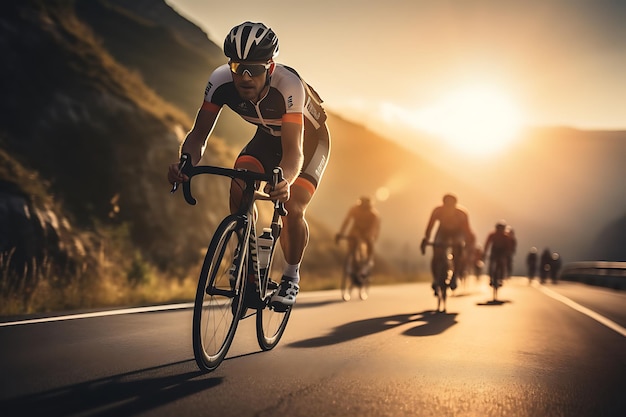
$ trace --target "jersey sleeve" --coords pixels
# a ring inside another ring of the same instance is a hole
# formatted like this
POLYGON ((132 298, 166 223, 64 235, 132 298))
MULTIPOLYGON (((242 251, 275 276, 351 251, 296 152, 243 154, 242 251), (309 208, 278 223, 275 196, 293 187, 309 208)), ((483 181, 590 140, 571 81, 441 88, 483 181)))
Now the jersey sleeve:
POLYGON ((205 89, 204 102, 212 103, 220 107, 222 107, 225 103, 225 97, 220 97, 220 95, 215 93, 219 90, 219 87, 227 83, 232 82, 232 76, 228 64, 224 64, 214 70, 210 77, 205 89))
POLYGON ((300 77, 295 73, 285 69, 285 67, 277 67, 273 76, 276 80, 275 86, 283 95, 285 102, 285 111, 287 114, 294 113, 304 113, 305 107, 306 93, 300 77))

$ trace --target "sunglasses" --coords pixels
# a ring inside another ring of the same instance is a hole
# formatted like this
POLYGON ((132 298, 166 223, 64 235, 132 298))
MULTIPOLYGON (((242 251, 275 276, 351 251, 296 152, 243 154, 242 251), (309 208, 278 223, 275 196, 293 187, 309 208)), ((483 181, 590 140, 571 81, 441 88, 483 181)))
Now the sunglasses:
POLYGON ((239 62, 234 62, 230 61, 229 64, 231 72, 238 75, 243 75, 247 72, 250 77, 258 76, 262 74, 267 71, 271 67, 271 63, 257 64, 247 64, 239 62))

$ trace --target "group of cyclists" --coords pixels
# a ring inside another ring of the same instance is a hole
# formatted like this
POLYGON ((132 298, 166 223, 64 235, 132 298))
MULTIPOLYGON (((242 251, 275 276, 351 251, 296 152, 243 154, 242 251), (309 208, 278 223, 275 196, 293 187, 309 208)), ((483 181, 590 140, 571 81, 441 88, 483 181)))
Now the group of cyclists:
POLYGON ((433 289, 435 289, 436 281, 437 260, 441 258, 443 252, 450 250, 453 260, 449 288, 456 290, 458 278, 463 278, 468 274, 480 275, 487 259, 487 272, 491 278, 489 282, 490 286, 500 286, 502 279, 509 277, 512 269, 512 264, 517 244, 514 231, 504 220, 500 220, 495 224, 495 229, 488 234, 482 247, 476 243, 476 237, 469 224, 469 217, 466 209, 458 205, 458 198, 452 194, 446 194, 443 198, 443 204, 433 210, 427 224, 424 236, 420 245, 421 253, 425 254, 427 245, 431 244, 433 248, 433 254, 431 262, 431 271, 433 275, 433 289), (438 221, 438 228, 432 242, 430 240, 433 227, 438 221))
MULTIPOLYGON (((247 21, 232 28, 225 38, 223 48, 229 62, 216 68, 211 73, 193 125, 180 146, 179 155, 189 154, 193 165, 198 164, 207 148, 207 143, 223 107, 227 106, 248 122, 256 126, 255 134, 238 155, 234 163, 234 168, 269 174, 277 166, 282 168, 284 179, 273 187, 266 185, 264 190, 270 198, 284 203, 288 214, 283 219, 283 230, 280 243, 286 263, 278 289, 272 297, 272 304, 293 305, 299 291, 300 267, 310 236, 304 213, 321 182, 330 155, 331 141, 322 100, 315 90, 292 68, 274 61, 279 52, 278 37, 271 28, 262 23, 247 21)), ((498 222, 494 231, 488 235, 482 253, 470 227, 467 211, 458 205, 455 195, 445 194, 442 205, 435 208, 429 219, 421 246, 423 254, 436 222, 438 227, 433 240, 433 260, 448 246, 452 247, 454 262, 450 284, 451 290, 456 288, 458 278, 466 272, 466 263, 478 270, 489 253, 489 271, 500 262, 505 262, 508 276, 515 247, 514 232, 503 222, 498 222), (475 258, 469 263, 470 254, 475 258)), ((363 197, 349 211, 336 238, 347 237, 351 249, 359 242, 365 242, 367 249, 367 260, 363 265, 363 274, 369 274, 374 264, 374 246, 380 232, 380 216, 369 197, 363 197)), ((188 180, 177 161, 168 166, 168 181, 175 185, 188 180)), ((233 179, 230 190, 230 212, 236 212, 242 195, 242 184, 233 179)))
POLYGON ((549 248, 545 248, 541 255, 539 255, 536 247, 532 247, 526 257, 527 275, 530 283, 537 275, 539 272, 540 282, 545 283, 549 277, 553 283, 558 283, 558 275, 562 265, 562 261, 558 252, 551 252, 549 248))

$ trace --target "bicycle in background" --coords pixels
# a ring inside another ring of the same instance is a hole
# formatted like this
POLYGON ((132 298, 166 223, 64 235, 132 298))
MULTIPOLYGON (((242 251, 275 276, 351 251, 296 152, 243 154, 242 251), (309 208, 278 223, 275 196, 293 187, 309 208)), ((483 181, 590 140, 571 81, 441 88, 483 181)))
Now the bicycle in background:
POLYGON ((504 278, 508 276, 508 260, 506 256, 499 256, 494 259, 490 259, 489 266, 489 275, 490 279, 489 284, 492 288, 493 298, 492 302, 498 302, 497 298, 498 290, 503 284, 504 278))
POLYGON ((424 245, 436 248, 443 248, 440 251, 434 250, 432 264, 433 282, 432 287, 437 298, 437 312, 445 313, 447 306, 447 294, 454 271, 454 246, 452 243, 438 242, 428 242, 424 245))
MULTIPOLYGON (((269 175, 245 170, 208 166, 192 166, 189 154, 182 154, 179 169, 189 177, 189 181, 182 183, 185 200, 192 205, 197 204, 191 193, 191 181, 194 176, 202 174, 225 176, 243 183, 243 198, 237 213, 227 215, 218 226, 210 242, 201 270, 195 298, 192 326, 192 340, 195 360, 201 370, 214 371, 224 359, 232 343, 239 321, 256 314, 256 333, 259 346, 264 351, 274 348, 282 337, 291 313, 291 307, 270 305, 270 300, 282 276, 282 268, 277 251, 282 225, 281 216, 287 215, 282 203, 274 202, 273 215, 268 228, 271 237, 265 265, 260 263, 257 241, 258 222, 256 214, 256 202, 260 200, 270 201, 268 195, 257 190, 264 181, 274 186, 282 180, 282 171, 278 167, 269 175), (248 315, 247 310, 254 310, 248 315)), ((173 184, 172 193, 179 185, 173 184)))
POLYGON ((342 299, 348 302, 352 297, 353 290, 357 290, 360 300, 366 300, 369 296, 369 292, 371 281, 371 266, 368 261, 367 246, 366 242, 354 236, 341 236, 338 238, 349 241, 349 247, 354 249, 348 252, 344 262, 340 288, 342 299))

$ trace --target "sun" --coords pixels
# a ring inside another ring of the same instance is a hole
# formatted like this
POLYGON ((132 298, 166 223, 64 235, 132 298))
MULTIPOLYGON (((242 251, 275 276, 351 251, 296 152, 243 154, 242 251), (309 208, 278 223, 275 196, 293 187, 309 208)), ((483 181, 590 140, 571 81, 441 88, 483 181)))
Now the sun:
POLYGON ((512 97, 503 91, 495 87, 479 85, 459 89, 444 96, 427 108, 419 112, 417 118, 414 122, 419 128, 446 141, 451 147, 461 152, 472 155, 491 155, 505 148, 518 138, 522 124, 522 114, 512 97))

